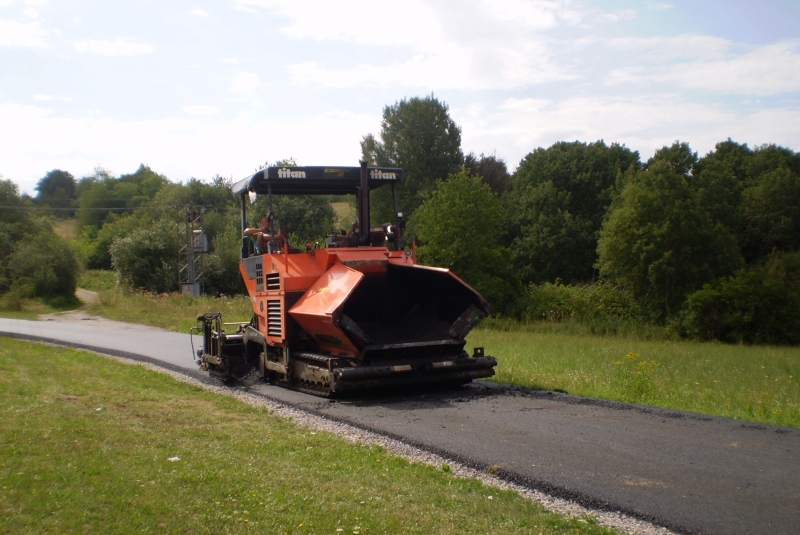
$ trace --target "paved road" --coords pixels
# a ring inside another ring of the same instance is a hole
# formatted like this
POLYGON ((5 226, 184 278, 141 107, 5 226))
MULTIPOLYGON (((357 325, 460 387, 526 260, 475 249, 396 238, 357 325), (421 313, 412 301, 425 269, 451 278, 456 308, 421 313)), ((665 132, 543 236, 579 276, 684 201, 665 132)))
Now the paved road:
MULTIPOLYGON (((517 389, 479 382, 471 386, 449 392, 375 397, 333 402, 269 385, 250 387, 257 393, 326 416, 398 438, 479 468, 496 465, 503 477, 591 506, 619 510, 684 533, 731 534, 795 534, 800 532, 800 430, 761 425, 553 393, 517 389)), ((196 375, 188 336, 121 324, 93 325, 91 320, 77 324, 0 319, 0 334, 52 341, 165 363, 170 367, 196 375)))

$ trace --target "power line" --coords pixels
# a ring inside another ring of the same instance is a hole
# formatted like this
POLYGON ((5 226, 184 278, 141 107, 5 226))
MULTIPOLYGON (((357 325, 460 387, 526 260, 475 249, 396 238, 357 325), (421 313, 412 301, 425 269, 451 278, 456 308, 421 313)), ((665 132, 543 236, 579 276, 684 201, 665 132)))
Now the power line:
MULTIPOLYGON (((152 206, 130 207, 93 207, 89 208, 71 207, 62 208, 56 207, 17 206, 0 206, 1 210, 9 210, 43 212, 66 211, 126 211, 149 210, 164 210, 171 209, 175 210, 182 209, 187 205, 166 205, 164 206, 152 206)), ((211 205, 205 205, 206 209, 216 210, 218 207, 211 205)))

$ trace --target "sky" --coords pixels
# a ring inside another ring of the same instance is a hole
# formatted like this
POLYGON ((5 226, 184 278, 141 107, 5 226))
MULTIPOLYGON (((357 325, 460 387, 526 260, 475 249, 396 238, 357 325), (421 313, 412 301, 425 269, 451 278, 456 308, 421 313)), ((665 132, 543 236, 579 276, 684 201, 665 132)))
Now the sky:
POLYGON ((498 156, 513 170, 530 151, 562 141, 619 143, 639 152, 643 160, 677 140, 688 142, 701 156, 727 138, 755 147, 769 142, 800 151, 800 3, 796 0, 643 0, 245 0, 187 1, 0 0, 0 175, 34 196, 36 183, 51 169, 64 169, 79 179, 102 167, 113 175, 132 173, 143 163, 173 181, 208 180, 217 175, 241 180, 263 164, 292 157, 301 165, 358 165, 361 139, 368 133, 379 134, 382 109, 404 99, 432 95, 449 106, 450 117, 461 127, 463 152, 498 156))

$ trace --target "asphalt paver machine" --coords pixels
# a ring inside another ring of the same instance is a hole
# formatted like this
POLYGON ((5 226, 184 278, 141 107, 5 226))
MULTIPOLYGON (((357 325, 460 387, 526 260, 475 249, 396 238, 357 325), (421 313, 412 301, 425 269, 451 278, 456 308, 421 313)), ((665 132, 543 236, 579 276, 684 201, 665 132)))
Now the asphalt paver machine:
POLYGON ((407 249, 403 241, 404 217, 397 212, 395 185, 404 178, 402 169, 368 167, 364 161, 360 167, 268 167, 233 185, 232 192, 240 201, 242 231, 246 226, 246 206, 259 195, 277 195, 355 195, 357 220, 348 232, 340 231, 327 237, 324 246, 308 243, 303 250, 292 249, 284 240, 262 243, 244 236, 241 249, 240 271, 252 304, 253 317, 248 323, 224 324, 220 313, 209 313, 198 317, 204 345, 197 353, 201 368, 224 381, 256 372, 265 380, 323 396, 355 390, 433 384, 454 385, 493 375, 497 360, 476 347, 471 356, 465 352, 465 335, 491 311, 485 298, 447 269, 417 265, 414 245, 407 249), (391 188, 397 218, 394 223, 370 227, 370 191, 379 187, 391 188))

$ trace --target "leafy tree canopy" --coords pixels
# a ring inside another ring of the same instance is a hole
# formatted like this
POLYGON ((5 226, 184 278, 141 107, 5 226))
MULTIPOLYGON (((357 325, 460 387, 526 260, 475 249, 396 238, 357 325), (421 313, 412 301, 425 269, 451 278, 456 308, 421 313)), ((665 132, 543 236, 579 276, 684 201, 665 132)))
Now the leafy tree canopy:
POLYGON ((425 264, 448 267, 487 298, 497 312, 508 314, 516 314, 523 288, 510 263, 510 251, 501 245, 502 217, 500 201, 487 185, 464 169, 447 180, 437 182, 435 189, 413 216, 411 224, 420 241, 418 252, 420 261, 425 264))
POLYGON ((649 159, 645 167, 648 168, 656 162, 661 162, 665 163, 676 173, 681 174, 688 179, 692 175, 693 169, 698 160, 697 153, 692 151, 689 145, 685 142, 675 141, 670 147, 665 146, 661 149, 657 150, 654 156, 649 159))
POLYGON ((590 281, 595 278, 596 234, 616 190, 618 179, 625 170, 641 168, 638 153, 618 144, 606 145, 602 140, 595 143, 567 142, 557 143, 547 149, 539 148, 528 154, 521 162, 514 176, 513 189, 503 196, 508 219, 509 237, 513 250, 515 265, 525 282, 554 282, 558 279, 568 282, 590 281))
POLYGON ((35 199, 36 204, 49 206, 53 208, 68 208, 72 207, 76 198, 76 180, 70 173, 58 169, 54 169, 47 173, 37 184, 36 189, 38 193, 35 199))
POLYGON ((537 283, 552 282, 560 279, 565 282, 580 282, 592 278, 596 253, 596 240, 591 222, 570 213, 570 193, 556 188, 551 181, 533 185, 521 185, 504 197, 504 209, 507 220, 508 229, 512 236, 511 247, 514 264, 523 281, 537 283))
POLYGON ((482 153, 478 157, 472 152, 465 157, 464 166, 474 175, 480 177, 482 181, 488 185, 494 193, 501 195, 510 189, 512 184, 511 176, 507 169, 505 161, 499 158, 494 154, 486 156, 482 153))
POLYGON ((79 207, 77 214, 79 224, 83 227, 92 227, 97 230, 107 221, 113 220, 115 216, 124 213, 129 213, 146 203, 156 195, 162 188, 170 183, 165 177, 154 172, 148 167, 142 164, 134 174, 124 175, 114 179, 105 169, 97 168, 93 175, 82 178, 77 185, 79 207))
POLYGON ((66 241, 50 230, 50 225, 38 225, 38 232, 27 239, 17 241, 9 262, 10 277, 16 287, 23 289, 23 297, 36 297, 74 299, 79 268, 77 259, 66 241))
POLYGON ((637 298, 650 312, 654 319, 663 320, 677 312, 687 295, 716 277, 729 275, 742 264, 735 238, 720 225, 714 225, 708 214, 700 205, 698 199, 681 170, 667 161, 657 160, 650 163, 646 171, 629 171, 625 186, 601 229, 598 247, 600 275, 632 290, 637 298))
POLYGON ((16 243, 23 239, 25 235, 31 232, 31 204, 30 199, 21 197, 17 185, 10 180, 0 178, 0 218, 0 292, 6 291, 10 285, 12 277, 8 269, 10 257, 16 243))
POLYGON ((788 149, 772 145, 763 145, 752 150, 729 139, 716 145, 715 149, 697 162, 691 184, 698 193, 701 205, 706 209, 714 222, 718 222, 735 234, 744 258, 750 263, 762 262, 775 249, 783 251, 791 251, 800 249, 800 211, 797 207, 800 183, 800 155, 788 149))
POLYGON ((638 153, 616 143, 608 146, 602 140, 594 143, 568 142, 559 142, 546 149, 539 148, 528 154, 520 163, 514 177, 514 186, 534 185, 551 182, 556 190, 570 193, 569 209, 570 213, 588 220, 599 228, 606 208, 611 201, 618 175, 632 167, 636 169, 641 166, 638 153))
MULTIPOLYGON (((431 95, 424 98, 416 97, 402 100, 384 108, 379 139, 368 133, 362 140, 361 145, 363 158, 372 165, 403 168, 405 172, 405 179, 398 187, 400 210, 408 216, 420 205, 437 180, 446 180, 451 173, 457 172, 465 160, 461 148, 461 130, 449 116, 448 106, 431 95)), ((373 207, 377 220, 388 221, 393 220, 388 188, 376 189, 373 207)))

